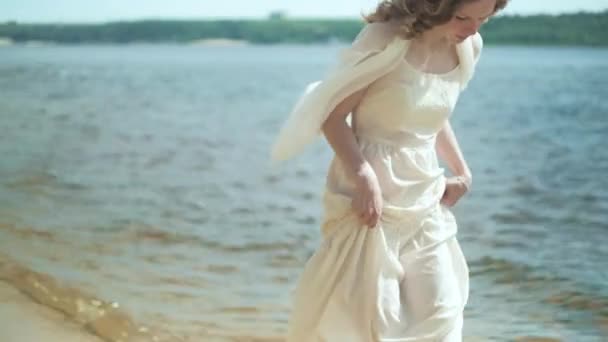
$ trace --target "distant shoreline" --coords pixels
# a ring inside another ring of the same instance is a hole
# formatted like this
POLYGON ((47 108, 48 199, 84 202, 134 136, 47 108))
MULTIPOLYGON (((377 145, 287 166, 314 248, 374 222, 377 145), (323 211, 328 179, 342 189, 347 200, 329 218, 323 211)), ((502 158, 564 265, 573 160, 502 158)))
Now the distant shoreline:
POLYGON ((249 41, 238 39, 215 38, 209 39, 200 39, 191 41, 186 44, 190 45, 211 46, 235 46, 252 45, 249 41))
MULTIPOLYGON (((134 44, 140 43, 181 44, 213 46, 271 45, 282 44, 330 44, 351 42, 360 31, 364 24, 363 19, 305 19, 277 18, 262 20, 203 20, 195 21, 173 20, 146 20, 97 24, 28 24, 13 22, 0 23, 0 46, 19 44, 37 45, 60 44, 134 44)), ((521 16, 517 15, 498 15, 481 28, 484 44, 493 45, 548 46, 584 46, 603 47, 608 46, 608 37, 605 33, 605 29, 608 25, 608 10, 596 13, 583 12, 570 14, 521 16)))
POLYGON ((153 44, 172 44, 181 45, 204 46, 224 46, 228 47, 233 46, 242 46, 253 45, 250 41, 243 40, 219 38, 213 39, 200 39, 187 42, 175 42, 171 41, 161 42, 137 41, 124 43, 114 42, 87 42, 69 43, 53 41, 38 41, 40 40, 22 41, 16 42, 9 38, 0 37, 0 47, 17 46, 29 46, 33 47, 38 46, 67 46, 93 44, 122 45, 153 44))
MULTIPOLYGON (((169 41, 153 42, 141 41, 124 43, 118 42, 87 42, 71 43, 48 41, 32 41, 4 43, 0 41, 0 49, 15 47, 25 47, 29 48, 48 47, 104 46, 121 46, 125 47, 134 46, 174 46, 193 47, 216 48, 231 48, 251 46, 263 47, 266 46, 341 46, 339 45, 348 46, 347 42, 332 43, 324 42, 299 43, 295 42, 286 42, 271 44, 254 43, 246 41, 225 41, 219 38, 218 40, 185 42, 177 42, 169 41)), ((556 48, 578 48, 601 49, 607 49, 608 45, 604 46, 571 44, 533 43, 490 43, 484 42, 484 47, 503 47, 556 48)))

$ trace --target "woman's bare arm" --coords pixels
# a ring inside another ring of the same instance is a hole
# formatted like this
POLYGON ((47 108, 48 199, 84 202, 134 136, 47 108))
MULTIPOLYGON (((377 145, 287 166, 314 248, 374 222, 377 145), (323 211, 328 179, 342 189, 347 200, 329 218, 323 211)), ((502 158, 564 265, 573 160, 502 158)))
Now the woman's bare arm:
POLYGON ((354 210, 357 214, 362 223, 372 228, 377 226, 382 214, 383 202, 380 186, 376 175, 372 167, 362 154, 352 128, 347 124, 346 119, 347 115, 353 111, 364 96, 365 90, 361 90, 352 94, 338 105, 330 114, 324 123, 322 129, 330 145, 331 145, 346 171, 347 177, 351 177, 356 187, 352 200, 351 205, 354 210))
POLYGON ((436 146, 437 153, 442 160, 444 160, 454 175, 463 177, 468 181, 469 185, 472 180, 472 173, 465 160, 461 151, 456 137, 449 121, 447 119, 442 129, 437 135, 436 146))
POLYGON ((336 107, 330 114, 322 126, 323 132, 328 142, 342 163, 350 178, 356 181, 362 173, 369 165, 360 151, 359 147, 352 129, 346 122, 346 118, 356 107, 361 100, 364 94, 366 89, 363 89, 352 94, 339 104, 336 107))

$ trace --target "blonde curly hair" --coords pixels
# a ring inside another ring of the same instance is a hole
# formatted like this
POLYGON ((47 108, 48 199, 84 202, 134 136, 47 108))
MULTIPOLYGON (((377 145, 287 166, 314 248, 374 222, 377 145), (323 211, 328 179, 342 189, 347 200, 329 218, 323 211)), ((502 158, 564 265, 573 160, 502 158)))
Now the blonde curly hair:
MULTIPOLYGON (((418 37, 419 35, 435 26, 446 23, 453 17, 456 10, 463 4, 473 2, 478 0, 382 0, 373 13, 363 16, 366 22, 370 23, 377 22, 384 22, 392 20, 396 20, 400 22, 399 34, 406 39, 410 39, 418 37)), ((495 13, 507 6, 508 0, 496 0, 494 12, 495 13)))

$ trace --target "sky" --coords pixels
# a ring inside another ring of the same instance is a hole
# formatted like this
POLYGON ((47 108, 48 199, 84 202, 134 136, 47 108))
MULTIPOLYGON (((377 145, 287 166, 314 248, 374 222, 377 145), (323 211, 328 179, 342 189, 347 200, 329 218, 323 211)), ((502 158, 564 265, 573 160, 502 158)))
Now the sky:
MULTIPOLYGON (((0 0, 0 22, 10 21, 38 23, 45 22, 85 23, 145 19, 196 19, 219 18, 265 18, 270 12, 278 10, 283 11, 290 17, 358 17, 362 11, 368 12, 373 9, 378 0, 168 0, 30 0, 0 0)), ((582 10, 589 11, 600 11, 608 9, 608 0, 511 0, 504 13, 525 15, 542 13, 551 14, 574 12, 582 10)))

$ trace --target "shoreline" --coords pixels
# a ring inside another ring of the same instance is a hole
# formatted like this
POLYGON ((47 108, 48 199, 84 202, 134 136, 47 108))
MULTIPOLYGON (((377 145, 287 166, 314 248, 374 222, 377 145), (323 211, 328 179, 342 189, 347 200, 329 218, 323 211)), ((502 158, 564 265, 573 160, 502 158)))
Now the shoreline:
POLYGON ((31 342, 38 342, 42 341, 55 342, 103 342, 102 339, 88 332, 81 326, 66 319, 64 315, 57 311, 34 302, 24 294, 4 280, 0 280, 0 325, 4 328, 0 330, 0 341, 31 342))
MULTIPOLYGON (((4 280, 0 279, 0 325, 4 327, 0 331, 0 341, 29 342, 105 342, 105 340, 89 331, 83 326, 69 320, 62 313, 37 303, 4 280), (28 322, 28 324, 18 324, 21 322, 28 322)), ((561 342, 562 340, 553 337, 531 336, 521 336, 514 340, 518 342, 561 342)), ((244 336, 237 334, 216 334, 209 337, 239 340, 244 336)), ((251 341, 281 341, 279 337, 271 337, 267 339, 259 337, 251 337, 244 340, 251 341)), ((464 336, 464 341, 472 342, 477 341, 484 341, 485 337, 469 336, 464 336)))
POLYGON ((16 341, 23 342, 36 341, 63 342, 80 341, 84 342, 111 341, 119 341, 127 339, 131 341, 152 341, 156 342, 161 340, 157 331, 152 331, 147 327, 137 325, 131 317, 121 309, 118 303, 103 301, 90 294, 62 283, 50 275, 34 271, 24 266, 5 255, 0 254, 0 321, 4 321, 0 326, 8 326, 12 328, 0 332, 0 341, 16 341), (30 322, 28 330, 25 325, 15 324, 19 322, 30 322), (40 327, 33 331, 30 326, 40 327), (14 336, 20 336, 20 340, 15 340, 14 336), (38 337, 44 332, 44 339, 38 337), (7 340, 7 336, 12 338, 7 340))
MULTIPOLYGON (((153 341, 177 341, 181 340, 162 334, 157 335, 148 331, 137 331, 129 317, 122 315, 108 315, 107 319, 103 319, 91 321, 83 320, 82 314, 87 312, 80 305, 74 313, 64 312, 58 302, 64 302, 61 293, 69 289, 68 287, 58 287, 56 282, 47 276, 26 270, 19 269, 21 276, 13 277, 0 274, 0 326, 7 327, 0 330, 0 341, 29 342, 93 342, 116 341, 121 340, 134 342, 153 341), (54 304, 44 303, 54 297, 60 299, 54 304), (34 287, 49 291, 32 291, 34 287), (43 286, 31 286, 37 283, 43 286)), ((254 341, 281 341, 283 337, 275 336, 254 336, 250 334, 242 334, 236 331, 207 331, 207 334, 203 334, 198 338, 213 338, 219 340, 254 341)), ((560 338, 540 335, 534 336, 528 336, 522 335, 515 338, 515 342, 563 342, 560 338)), ((486 337, 465 335, 464 342, 484 341, 486 337)))

